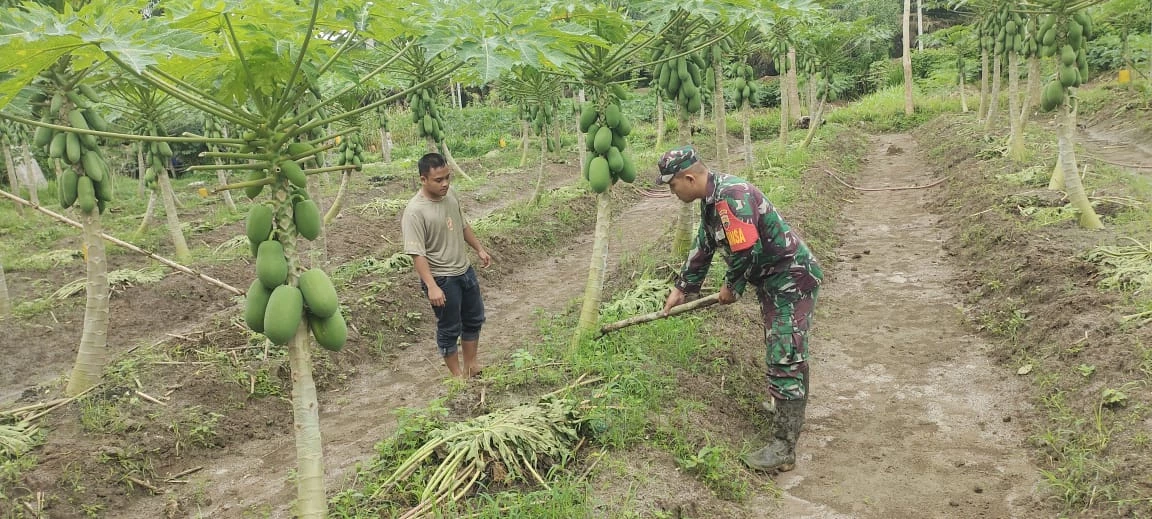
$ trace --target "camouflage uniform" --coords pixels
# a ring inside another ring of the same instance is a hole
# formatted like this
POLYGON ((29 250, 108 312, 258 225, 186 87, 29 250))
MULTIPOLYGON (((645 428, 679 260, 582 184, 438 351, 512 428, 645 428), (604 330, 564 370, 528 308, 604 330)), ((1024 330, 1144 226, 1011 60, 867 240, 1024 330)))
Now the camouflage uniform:
POLYGON ((709 172, 706 198, 701 200, 702 221, 691 252, 676 286, 687 294, 699 292, 717 248, 723 249, 728 267, 726 282, 734 294, 742 294, 749 283, 755 287, 764 320, 769 389, 775 399, 782 400, 804 399, 808 394, 808 338, 811 320, 823 273, 809 249, 783 219, 759 189, 747 181, 731 175, 709 172))

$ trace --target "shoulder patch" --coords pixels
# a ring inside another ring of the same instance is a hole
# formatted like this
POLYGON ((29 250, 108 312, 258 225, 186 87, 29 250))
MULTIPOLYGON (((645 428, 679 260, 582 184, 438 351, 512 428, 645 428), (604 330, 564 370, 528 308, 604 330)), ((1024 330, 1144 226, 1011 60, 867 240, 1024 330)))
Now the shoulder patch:
POLYGON ((742 221, 732 212, 731 208, 726 200, 721 200, 716 205, 718 214, 728 242, 731 251, 736 252, 746 250, 752 247, 759 238, 755 225, 742 221))

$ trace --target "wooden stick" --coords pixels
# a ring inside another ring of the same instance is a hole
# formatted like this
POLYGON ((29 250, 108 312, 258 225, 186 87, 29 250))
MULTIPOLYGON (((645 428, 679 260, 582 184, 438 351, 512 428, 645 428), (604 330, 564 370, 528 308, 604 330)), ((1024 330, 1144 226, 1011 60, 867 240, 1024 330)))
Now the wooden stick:
POLYGON ((75 396, 65 399, 54 405, 36 414, 27 417, 23 420, 30 422, 49 413, 54 410, 63 406, 84 396, 101 385, 102 384, 97 384, 75 396))
POLYGON ((1139 165, 1123 163, 1118 162, 1105 159, 1095 155, 1084 153, 1084 155, 1094 160, 1112 165, 1131 168, 1138 169, 1152 169, 1152 165, 1139 165))
POLYGON ((674 307, 666 314, 662 310, 638 316, 633 317, 605 325, 601 327, 600 332, 601 336, 613 331, 637 324, 645 323, 699 309, 718 303, 719 299, 719 292, 712 295, 702 298, 674 307))
POLYGON ((886 188, 863 188, 851 185, 842 180, 830 171, 825 168, 824 172, 845 186, 858 191, 870 192, 889 191, 912 190, 933 187, 942 183, 949 179, 951 177, 945 177, 937 181, 930 184, 918 186, 909 186, 886 188))
POLYGON ((168 404, 161 401, 153 397, 138 390, 134 390, 135 394, 139 396, 144 399, 162 406, 167 406, 168 404))
MULTIPOLYGON (((143 249, 102 232, 98 234, 102 239, 137 253, 142 254, 178 271, 197 277, 211 284, 224 289, 237 295, 244 295, 245 292, 218 279, 209 276, 143 249)), ((1 195, 74 227, 83 228, 82 224, 10 193, 0 190, 1 195)))
POLYGON ((203 469, 203 466, 199 466, 192 468, 171 476, 167 480, 169 481, 197 472, 203 469))
POLYGON ((127 480, 131 482, 146 488, 150 490, 156 494, 160 494, 164 493, 161 489, 149 483, 134 477, 130 476, 125 476, 127 480))

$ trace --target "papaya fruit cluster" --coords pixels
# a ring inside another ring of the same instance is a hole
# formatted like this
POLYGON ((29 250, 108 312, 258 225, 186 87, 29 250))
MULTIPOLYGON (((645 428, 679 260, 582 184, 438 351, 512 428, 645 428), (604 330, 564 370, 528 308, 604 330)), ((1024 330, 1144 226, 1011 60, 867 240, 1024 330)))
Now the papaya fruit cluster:
MULTIPOLYGON (((107 203, 113 200, 113 181, 110 168, 101 154, 96 136, 68 131, 59 131, 41 126, 34 133, 33 144, 45 150, 50 158, 61 160, 64 165, 62 174, 57 183, 59 200, 62 208, 67 209, 75 204, 82 213, 88 214, 97 209, 103 214, 107 203)), ((39 114, 42 122, 59 124, 83 130, 108 131, 108 124, 95 109, 100 100, 95 91, 87 85, 80 85, 75 89, 57 91, 50 97, 40 92, 31 99, 34 112, 39 114)))
POLYGON ((407 99, 412 111, 412 119, 416 126, 420 137, 429 138, 438 143, 443 142, 445 134, 437 105, 435 101, 435 94, 430 88, 421 88, 409 93, 407 99))
MULTIPOLYGON (((150 188, 155 188, 158 175, 165 171, 166 166, 173 156, 173 152, 169 144, 165 142, 150 141, 141 143, 145 151, 145 162, 146 166, 145 175, 145 185, 150 188)), ((161 132, 153 125, 145 134, 153 136, 161 135, 161 132)))
POLYGON ((733 78, 734 100, 736 108, 742 108, 746 106, 751 106, 756 98, 759 94, 760 88, 755 81, 755 74, 752 66, 743 62, 736 62, 728 65, 726 72, 727 76, 733 78))
POLYGON ((636 167, 630 157, 624 154, 626 147, 626 138, 632 131, 632 124, 624 114, 617 99, 612 99, 601 112, 593 102, 585 103, 580 114, 580 129, 585 133, 587 148, 589 152, 583 168, 584 177, 590 184, 592 190, 597 193, 603 193, 613 184, 620 179, 630 184, 636 178, 636 167))
POLYGON ((664 47, 658 49, 654 54, 654 60, 665 60, 657 64, 654 73, 659 88, 671 98, 676 99, 677 103, 689 114, 699 113, 703 104, 703 98, 701 90, 703 83, 703 71, 707 68, 704 60, 698 53, 684 53, 671 43, 666 43, 664 47))
MULTIPOLYGON (((311 269, 299 275, 296 286, 289 284, 289 271, 291 267, 282 244, 277 235, 274 210, 266 204, 254 204, 249 210, 246 222, 246 233, 255 255, 257 276, 246 293, 245 322, 251 330, 263 334, 274 344, 285 345, 294 337, 302 319, 307 319, 308 326, 317 343, 328 350, 337 351, 343 348, 347 338, 347 326, 339 307, 339 302, 333 283, 322 269, 311 269)), ((294 226, 297 233, 307 239, 314 239, 320 234, 321 220, 318 208, 303 189, 295 188, 290 197, 294 226)))
POLYGON ((557 139, 548 135, 547 129, 555 122, 558 111, 557 103, 539 102, 541 103, 525 104, 520 105, 518 112, 521 118, 529 123, 538 135, 542 136, 545 140, 546 148, 548 152, 555 152, 559 147, 559 143, 557 139))
POLYGON ((352 165, 356 171, 362 170, 364 149, 363 140, 359 132, 354 132, 343 137, 337 148, 338 161, 338 165, 343 166, 352 165))
MULTIPOLYGON (((307 183, 307 175, 298 160, 313 159, 318 153, 316 149, 309 144, 300 142, 290 142, 286 149, 287 155, 274 163, 267 163, 251 170, 245 180, 253 182, 266 179, 270 174, 277 179, 283 179, 298 191, 306 193, 307 183)), ((242 153, 251 153, 255 151, 268 149, 275 146, 266 146, 264 140, 254 132, 250 131, 245 133, 243 139, 249 143, 240 149, 242 153)), ((245 195, 253 200, 264 190, 264 183, 245 187, 245 195)))
POLYGON ((1078 11, 1069 16, 1047 15, 1040 24, 1038 31, 1040 43, 1040 55, 1046 57, 1058 56, 1057 76, 1045 85, 1041 98, 1041 109, 1046 112, 1051 111, 1064 104, 1067 97, 1067 89, 1079 86, 1088 80, 1087 54, 1086 41, 1094 35, 1094 26, 1091 18, 1083 11, 1078 11))

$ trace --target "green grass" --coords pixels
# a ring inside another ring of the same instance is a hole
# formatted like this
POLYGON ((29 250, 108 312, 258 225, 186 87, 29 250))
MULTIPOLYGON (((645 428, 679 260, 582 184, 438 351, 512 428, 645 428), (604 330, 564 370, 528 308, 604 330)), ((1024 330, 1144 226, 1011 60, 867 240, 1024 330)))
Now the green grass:
POLYGON ((954 113, 960 111, 960 101, 951 97, 924 94, 918 86, 914 91, 914 114, 910 116, 904 114, 904 90, 901 86, 886 88, 864 97, 846 106, 832 110, 825 118, 829 123, 862 123, 871 131, 881 132, 904 131, 920 125, 942 113, 954 113))

